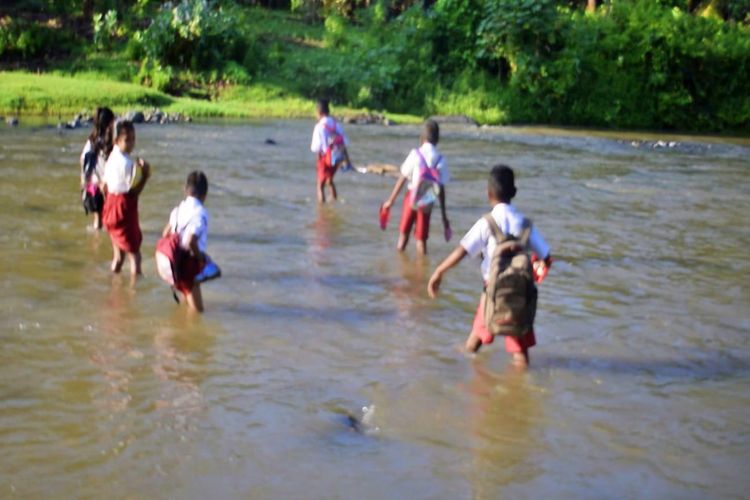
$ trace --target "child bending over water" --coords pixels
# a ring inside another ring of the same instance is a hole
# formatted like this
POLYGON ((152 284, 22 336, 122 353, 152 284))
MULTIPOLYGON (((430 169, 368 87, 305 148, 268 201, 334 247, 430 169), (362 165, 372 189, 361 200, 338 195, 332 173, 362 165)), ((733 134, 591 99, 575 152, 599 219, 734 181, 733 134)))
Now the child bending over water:
POLYGON ((179 205, 172 210, 168 223, 163 230, 162 237, 157 246, 156 260, 160 276, 177 290, 183 294, 190 309, 202 312, 204 308, 202 298, 200 283, 207 280, 217 278, 221 275, 220 269, 214 264, 206 253, 209 215, 204 205, 208 191, 208 179, 202 171, 193 171, 188 175, 184 189, 186 197, 179 205))

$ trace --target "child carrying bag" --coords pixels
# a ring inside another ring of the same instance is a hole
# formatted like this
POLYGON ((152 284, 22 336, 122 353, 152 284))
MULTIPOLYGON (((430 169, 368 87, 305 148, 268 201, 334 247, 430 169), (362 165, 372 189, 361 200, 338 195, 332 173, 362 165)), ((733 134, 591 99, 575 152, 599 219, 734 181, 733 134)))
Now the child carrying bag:
POLYGON ((343 149, 344 147, 344 137, 337 132, 337 124, 334 119, 332 127, 327 124, 324 125, 326 144, 326 148, 324 154, 324 163, 327 168, 333 168, 344 159, 343 149))
POLYGON ((489 276, 485 292, 486 296, 484 314, 487 330, 494 335, 512 336, 518 338, 522 337, 532 330, 536 311, 538 291, 534 282, 532 263, 528 251, 528 241, 531 230, 531 221, 524 219, 521 238, 503 234, 491 214, 487 214, 483 217, 488 223, 493 237, 497 243, 491 258, 489 276))
POLYGON ((415 188, 410 192, 412 209, 416 210, 422 208, 430 208, 434 205, 440 190, 440 174, 437 167, 442 158, 439 154, 435 159, 434 165, 430 166, 419 149, 414 149, 419 158, 419 166, 418 181, 415 188))

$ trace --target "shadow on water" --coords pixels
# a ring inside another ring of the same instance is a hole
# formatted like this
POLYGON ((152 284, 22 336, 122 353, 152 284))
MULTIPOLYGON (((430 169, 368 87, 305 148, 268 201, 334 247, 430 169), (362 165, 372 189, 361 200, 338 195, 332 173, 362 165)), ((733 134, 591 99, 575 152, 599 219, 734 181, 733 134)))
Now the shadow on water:
POLYGON ((636 359, 611 357, 593 357, 585 355, 558 355, 540 354, 534 361, 534 369, 542 371, 547 370, 563 370, 591 374, 606 374, 632 376, 647 375, 657 380, 672 379, 683 381, 718 380, 746 377, 750 374, 750 360, 729 355, 714 351, 703 351, 700 355, 694 354, 681 359, 649 358, 636 359))

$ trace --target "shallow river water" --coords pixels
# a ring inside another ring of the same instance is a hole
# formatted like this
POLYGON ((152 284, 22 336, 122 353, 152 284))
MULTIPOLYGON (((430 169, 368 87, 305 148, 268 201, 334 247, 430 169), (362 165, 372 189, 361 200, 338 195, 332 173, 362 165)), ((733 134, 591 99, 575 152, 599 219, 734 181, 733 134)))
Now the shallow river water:
MULTIPOLYGON (((392 178, 351 173, 337 175, 340 203, 319 208, 314 200, 314 162, 308 150, 312 121, 137 126, 136 154, 151 161, 155 171, 140 200, 145 276, 136 283, 108 272, 111 249, 107 233, 89 234, 79 199, 77 159, 88 132, 29 128, 0 130, 0 250, 3 256, 0 308, 0 497, 37 498, 582 498, 747 498, 750 482, 750 182, 750 145, 697 140, 676 148, 634 147, 626 140, 536 130, 444 128, 440 145, 454 177, 447 189, 449 216, 457 239, 447 244, 434 224, 428 259, 416 260, 412 243, 404 256, 395 253, 397 209, 386 233, 377 227, 377 208, 394 184, 392 178), (472 360, 457 350, 467 334, 481 286, 477 261, 467 260, 445 277, 441 296, 432 302, 424 293, 429 273, 486 210, 486 174, 497 161, 515 166, 519 193, 515 201, 545 235, 557 260, 540 291, 537 336, 529 373, 516 373, 497 344, 472 360), (224 277, 203 287, 207 313, 197 318, 175 304, 168 289, 155 275, 153 248, 189 170, 201 168, 210 177, 208 251, 223 268, 224 277)), ((348 127, 354 163, 399 163, 416 142, 418 127, 348 127)))

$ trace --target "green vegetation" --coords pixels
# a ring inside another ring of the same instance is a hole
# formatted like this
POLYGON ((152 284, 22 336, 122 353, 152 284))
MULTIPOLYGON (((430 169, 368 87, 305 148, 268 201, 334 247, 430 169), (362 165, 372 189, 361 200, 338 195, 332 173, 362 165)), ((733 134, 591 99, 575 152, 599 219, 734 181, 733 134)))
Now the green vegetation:
POLYGON ((750 131, 750 0, 437 0, 419 3, 412 0, 260 0, 276 9, 256 7, 258 0, 184 0, 167 4, 151 0, 17 0, 12 8, 0 7, 0 66, 7 68, 43 69, 44 76, 13 72, 0 74, 0 107, 3 112, 59 113, 106 104, 119 108, 156 106, 197 116, 278 117, 311 116, 313 99, 323 95, 335 101, 337 113, 372 109, 404 114, 409 122, 430 114, 465 114, 483 123, 540 123, 617 128, 641 128, 701 131, 750 131))

